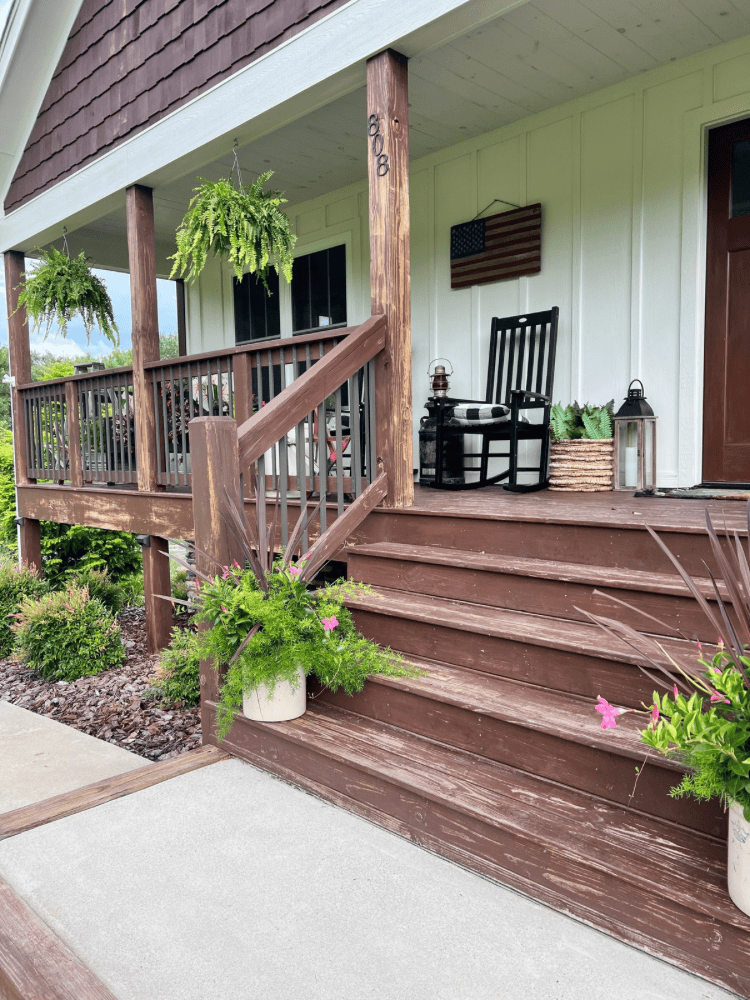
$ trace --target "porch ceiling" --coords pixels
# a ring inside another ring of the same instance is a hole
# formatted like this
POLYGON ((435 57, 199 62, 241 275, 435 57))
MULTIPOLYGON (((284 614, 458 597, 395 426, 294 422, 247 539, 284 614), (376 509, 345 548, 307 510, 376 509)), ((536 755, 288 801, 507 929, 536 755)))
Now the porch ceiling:
MULTIPOLYGON (((726 41, 750 34, 750 0, 531 0, 501 16, 427 52, 408 35, 397 47, 410 56, 410 127, 411 157, 415 160, 433 152, 726 41)), ((248 179, 271 167, 275 172, 273 183, 284 190, 292 205, 364 179, 366 172, 363 126, 366 110, 365 89, 363 85, 335 101, 239 149, 240 165, 248 179)), ((121 208, 74 233, 72 244, 80 244, 100 265, 126 268, 124 198, 121 208)), ((160 267, 162 271, 196 179, 196 173, 155 187, 160 267)), ((227 174, 233 163, 229 149, 227 155, 204 166, 198 174, 214 179, 227 174)))

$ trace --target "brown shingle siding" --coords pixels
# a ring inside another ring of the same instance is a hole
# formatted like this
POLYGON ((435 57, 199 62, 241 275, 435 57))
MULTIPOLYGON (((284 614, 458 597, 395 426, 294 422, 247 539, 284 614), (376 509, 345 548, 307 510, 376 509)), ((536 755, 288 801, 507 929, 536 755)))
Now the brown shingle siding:
POLYGON ((131 135, 138 132, 252 61, 347 0, 122 0, 85 0, 38 116, 5 201, 6 211, 19 206, 131 135))

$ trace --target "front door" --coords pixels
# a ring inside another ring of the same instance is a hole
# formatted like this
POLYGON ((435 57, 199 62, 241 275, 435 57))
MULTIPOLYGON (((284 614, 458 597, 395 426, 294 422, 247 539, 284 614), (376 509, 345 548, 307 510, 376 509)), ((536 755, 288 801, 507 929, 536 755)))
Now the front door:
POLYGON ((707 262, 705 347, 703 481, 719 483, 750 483, 750 118, 709 131, 707 262))

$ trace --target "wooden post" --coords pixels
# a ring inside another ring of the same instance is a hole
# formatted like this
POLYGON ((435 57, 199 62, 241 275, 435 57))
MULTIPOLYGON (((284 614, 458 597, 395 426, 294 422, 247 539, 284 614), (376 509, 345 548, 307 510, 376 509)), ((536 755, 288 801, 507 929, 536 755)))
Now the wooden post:
MULTIPOLYGON (((234 559, 241 560, 242 555, 225 517, 227 498, 241 510, 237 421, 222 417, 202 417, 192 419, 190 425, 191 440, 194 537, 196 548, 196 568, 208 576, 216 576, 218 566, 229 566, 234 559)), ((215 735, 210 732, 208 702, 215 702, 218 697, 220 678, 209 661, 201 662, 200 690, 203 742, 216 742, 215 735)))
MULTIPOLYGON (((234 356, 232 363, 233 367, 235 419, 239 427, 253 415, 252 404, 252 368, 251 355, 247 353, 241 353, 234 356)), ((245 498, 253 498, 256 492, 255 484, 256 467, 254 463, 250 468, 244 470, 243 481, 243 493, 245 498)))
MULTIPOLYGON (((134 399, 135 415, 135 439, 138 470, 138 490, 143 491, 157 491, 162 488, 158 482, 155 403, 152 388, 143 367, 145 363, 159 359, 159 341, 156 272, 156 254, 152 189, 135 184, 126 190, 126 210, 131 296, 134 399)), ((155 595, 169 595, 171 586, 169 560, 162 553, 168 549, 168 540, 154 535, 143 549, 144 583, 148 649, 154 653, 168 644, 172 625, 172 609, 169 603, 155 595)))
MULTIPOLYGON (((30 340, 27 315, 25 307, 18 308, 19 287, 25 267, 24 253, 16 251, 7 251, 4 255, 5 278, 8 315, 10 374, 14 377, 15 385, 31 382, 30 340)), ((11 399, 14 433, 14 449, 16 482, 20 484, 36 482, 27 475, 26 436, 27 432, 22 399, 14 385, 11 389, 11 399)), ((40 521, 25 518, 19 532, 20 560, 36 570, 37 574, 41 572, 40 521)))
POLYGON ((65 382, 65 394, 68 438, 68 458, 70 469, 70 480, 71 486, 80 487, 84 485, 82 462, 78 392, 78 384, 74 382, 65 382))
POLYGON ((376 360, 377 453, 388 479, 387 507, 407 507, 413 504, 412 411, 412 375, 410 319, 408 65, 406 57, 392 50, 385 50, 367 61, 367 122, 369 201, 371 306, 373 314, 384 313, 387 319, 387 346, 376 360))
POLYGON ((184 279, 175 279, 176 301, 177 325, 178 347, 178 353, 181 357, 187 355, 186 305, 184 279))

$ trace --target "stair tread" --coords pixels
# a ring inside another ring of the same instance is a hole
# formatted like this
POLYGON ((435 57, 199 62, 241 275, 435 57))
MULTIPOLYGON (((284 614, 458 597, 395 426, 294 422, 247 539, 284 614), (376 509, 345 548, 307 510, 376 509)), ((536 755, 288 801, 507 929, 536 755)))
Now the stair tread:
MULTIPOLYGON (((554 618, 540 615, 380 587, 374 587, 368 592, 355 595, 346 601, 349 607, 395 617, 442 625, 482 635, 510 639, 537 646, 550 647, 633 664, 639 664, 639 656, 629 645, 604 632, 599 626, 575 620, 554 618)), ((694 644, 684 640, 669 638, 662 641, 665 650, 679 654, 694 648, 694 644)))
MULTIPOLYGON (((513 575, 589 584, 596 586, 627 590, 636 590, 669 595, 691 597, 691 592, 677 573, 672 574, 535 558, 432 546, 393 542, 373 542, 353 545, 347 548, 346 554, 361 555, 513 575)), ((714 591, 709 577, 695 579, 704 597, 714 598, 714 591)))
POLYGON ((616 729, 601 729, 601 717, 595 710, 595 702, 582 696, 529 684, 495 675, 485 674, 414 656, 407 656, 406 660, 425 672, 424 676, 409 678, 373 676, 369 682, 421 694, 434 700, 448 703, 483 716, 488 716, 571 741, 654 764, 680 772, 684 769, 676 762, 668 760, 643 743, 639 734, 645 719, 630 712, 619 716, 616 729))
POLYGON ((275 734, 395 785, 405 786, 430 800, 531 841, 545 845, 554 855, 600 873, 605 873, 653 892, 655 898, 673 899, 685 907, 748 933, 747 946, 750 959, 750 919, 733 905, 726 891, 726 844, 716 839, 622 808, 591 795, 524 772, 327 705, 313 702, 305 715, 289 723, 248 724, 272 729, 275 734))

